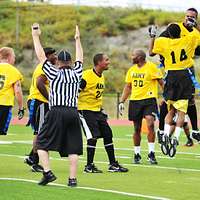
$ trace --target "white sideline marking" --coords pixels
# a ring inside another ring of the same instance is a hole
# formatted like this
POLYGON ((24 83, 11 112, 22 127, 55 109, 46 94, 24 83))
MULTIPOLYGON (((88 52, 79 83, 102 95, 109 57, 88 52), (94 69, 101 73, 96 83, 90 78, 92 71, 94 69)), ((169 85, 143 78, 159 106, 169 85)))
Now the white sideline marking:
POLYGON ((12 144, 12 142, 8 141, 0 141, 0 145, 3 144, 12 144))
MULTIPOLYGON (((98 191, 112 193, 128 196, 141 197, 150 199, 159 200, 170 200, 169 198, 154 196, 140 194, 134 193, 123 192, 112 190, 103 189, 87 187, 77 187, 77 189, 81 189, 88 190, 98 191)), ((0 180, 4 180, 17 181, 26 182, 37 183, 37 181, 33 180, 26 179, 14 178, 0 178, 0 180)), ((49 183, 49 185, 57 186, 61 187, 65 187, 69 188, 69 187, 63 184, 49 183)))
MULTIPOLYGON (((180 172, 183 171, 196 172, 200 172, 200 169, 184 168, 169 167, 161 166, 150 165, 140 164, 141 165, 133 164, 127 164, 123 163, 124 166, 135 167, 151 168, 164 169, 171 170, 175 170, 180 172)), ((14 157, 22 159, 24 159, 26 156, 13 155, 9 154, 0 154, 0 156, 14 157)), ((51 157, 49 158, 53 160, 64 161, 68 161, 67 159, 59 158, 55 158, 51 157)), ((108 162, 102 161, 95 161, 95 163, 104 164, 108 164, 108 162)), ((86 160, 79 160, 79 162, 84 162, 85 164, 86 160)))

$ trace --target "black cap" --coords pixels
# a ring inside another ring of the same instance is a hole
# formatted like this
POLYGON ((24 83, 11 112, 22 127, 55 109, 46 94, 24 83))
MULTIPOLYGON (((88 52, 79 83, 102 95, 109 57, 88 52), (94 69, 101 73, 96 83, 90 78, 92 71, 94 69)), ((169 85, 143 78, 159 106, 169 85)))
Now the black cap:
POLYGON ((44 48, 45 55, 47 56, 47 55, 55 53, 57 51, 55 49, 50 47, 45 47, 47 48, 44 48))
POLYGON ((70 53, 64 50, 63 50, 59 52, 58 56, 58 60, 61 61, 71 61, 71 57, 70 53))

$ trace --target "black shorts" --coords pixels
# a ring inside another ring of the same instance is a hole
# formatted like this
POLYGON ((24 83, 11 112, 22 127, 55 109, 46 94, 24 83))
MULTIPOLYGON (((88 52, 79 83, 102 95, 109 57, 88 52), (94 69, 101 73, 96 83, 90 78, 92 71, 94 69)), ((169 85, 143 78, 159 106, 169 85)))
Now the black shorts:
POLYGON ((45 116, 44 122, 38 134, 36 143, 37 149, 46 150, 46 151, 50 150, 59 152, 61 157, 65 157, 71 154, 75 154, 82 155, 83 151, 82 137, 81 130, 80 121, 77 109, 75 108, 63 106, 55 106, 54 108, 53 106, 45 116))
POLYGON ((12 106, 8 106, 0 105, 0 135, 7 135, 7 131, 12 117, 12 106))
POLYGON ((34 131, 34 135, 36 135, 40 129, 44 121, 44 117, 47 112, 48 112, 49 108, 48 103, 43 102, 36 99, 30 99, 32 100, 28 100, 27 104, 29 112, 29 120, 27 124, 27 125, 31 125, 31 126, 34 131))
POLYGON ((192 94, 194 91, 194 87, 188 71, 187 69, 185 70, 169 70, 166 78, 166 82, 164 86, 164 96, 165 100, 170 100, 175 101, 179 100, 188 99, 192 98, 192 94))
POLYGON ((80 115, 81 123, 85 134, 87 139, 96 138, 102 138, 111 137, 112 139, 112 131, 107 121, 107 115, 100 111, 99 112, 97 111, 81 110, 80 112, 79 110, 80 115))
POLYGON ((156 98, 148 98, 150 99, 136 100, 130 100, 129 102, 129 106, 128 117, 130 121, 135 121, 142 120, 145 116, 150 115, 154 116, 156 119, 156 117, 158 114, 158 109, 157 105, 156 98))

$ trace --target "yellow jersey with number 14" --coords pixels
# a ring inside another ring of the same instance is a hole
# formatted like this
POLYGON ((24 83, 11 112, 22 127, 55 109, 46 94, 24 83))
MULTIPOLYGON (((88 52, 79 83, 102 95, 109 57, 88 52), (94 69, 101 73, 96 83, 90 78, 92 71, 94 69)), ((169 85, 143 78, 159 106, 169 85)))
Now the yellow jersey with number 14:
POLYGON ((13 84, 17 82, 17 81, 21 81, 23 80, 23 76, 22 75, 17 68, 7 63, 0 63, 0 105, 9 106, 13 106, 14 104, 14 91, 13 84))
POLYGON ((177 39, 173 39, 164 37, 160 37, 156 39, 155 40, 153 49, 153 53, 162 55, 165 59, 165 70, 182 70, 188 68, 190 68, 194 63, 193 58, 196 47, 200 44, 200 38, 196 37, 196 35, 192 32, 187 34, 187 35, 177 39))
POLYGON ((161 72, 154 63, 150 62, 146 62, 146 63, 144 66, 140 67, 139 68, 137 64, 132 66, 128 71, 126 75, 125 82, 127 83, 131 83, 132 89, 131 93, 130 100, 141 100, 151 98, 157 98, 158 94, 158 83, 157 79, 161 79, 162 78, 162 74, 161 72))
POLYGON ((102 76, 98 76, 94 71, 93 69, 89 69, 89 70, 84 71, 82 77, 86 82, 86 85, 84 89, 80 92, 78 100, 78 110, 87 110, 96 111, 100 111, 102 107, 102 94, 104 90, 105 86, 103 73, 102 76))

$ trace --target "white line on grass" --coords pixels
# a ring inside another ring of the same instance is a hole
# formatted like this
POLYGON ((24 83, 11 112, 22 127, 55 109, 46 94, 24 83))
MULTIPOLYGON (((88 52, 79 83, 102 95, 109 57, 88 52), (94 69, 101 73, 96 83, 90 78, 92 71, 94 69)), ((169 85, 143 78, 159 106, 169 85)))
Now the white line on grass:
MULTIPOLYGON (((102 189, 98 188, 86 187, 77 187, 77 189, 91 190, 96 191, 112 193, 128 196, 140 197, 145 198, 157 200, 171 200, 168 198, 155 196, 139 194, 135 193, 123 192, 112 190, 102 189)), ((26 179, 14 178, 0 178, 0 180, 18 181, 25 182, 37 183, 37 181, 33 180, 26 179)), ((49 185, 57 186, 61 187, 65 187, 69 188, 69 187, 63 184, 49 183, 49 185)))
MULTIPOLYGON (((0 144, 11 144, 15 143, 20 144, 32 144, 32 142, 33 141, 29 140, 20 141, 22 140, 18 140, 14 141, 0 141, 0 144)), ((176 154, 191 155, 200 156, 200 153, 184 152, 177 152, 176 154)), ((116 146, 115 150, 130 151, 132 152, 133 150, 133 148, 117 148, 116 146)), ((104 147, 98 147, 97 145, 96 149, 104 149, 104 147)), ((150 150, 146 149, 143 149, 144 152, 148 152, 150 150)), ((161 153, 161 151, 154 151, 157 153, 161 153)), ((84 149, 86 146, 87 145, 84 145, 84 149)))
MULTIPOLYGON (((198 169, 186 168, 182 168, 170 167, 150 165, 141 164, 137 165, 139 164, 127 164, 123 163, 123 165, 131 167, 136 167, 151 168, 164 169, 171 170, 175 170, 180 172, 183 171, 196 172, 200 172, 200 170, 198 169)), ((18 158, 23 159, 26 157, 24 156, 15 155, 5 154, 0 154, 0 156, 14 157, 18 158)), ((63 161, 67 161, 67 159, 60 158, 56 158, 50 157, 50 159, 54 160, 63 161)), ((108 164, 108 162, 102 161, 95 161, 95 163, 104 164, 108 164)), ((80 158, 79 162, 83 162, 86 163, 86 160, 81 160, 80 158)))

